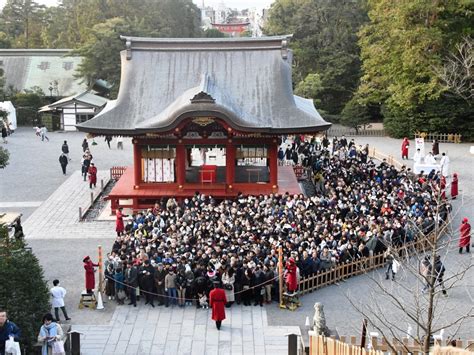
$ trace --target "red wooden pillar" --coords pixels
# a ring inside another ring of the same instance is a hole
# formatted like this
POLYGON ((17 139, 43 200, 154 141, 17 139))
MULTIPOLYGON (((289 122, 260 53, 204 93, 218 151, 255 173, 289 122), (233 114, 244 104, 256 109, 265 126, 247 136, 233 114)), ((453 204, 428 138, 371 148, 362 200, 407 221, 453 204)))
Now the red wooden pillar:
POLYGON ((186 150, 185 145, 180 142, 180 143, 177 144, 176 149, 176 158, 175 162, 176 166, 176 175, 178 186, 179 186, 183 187, 185 183, 186 169, 186 150))
POLYGON ((142 169, 142 165, 141 162, 142 158, 141 147, 136 139, 133 139, 133 145, 134 165, 134 188, 138 188, 141 182, 142 169))
POLYGON ((233 144, 231 139, 229 139, 226 145, 226 180, 227 188, 232 189, 233 183, 234 185, 235 175, 235 164, 236 148, 233 144))
POLYGON ((270 169, 270 184, 272 187, 272 189, 276 189, 278 186, 278 163, 277 159, 278 151, 278 145, 276 140, 274 139, 272 143, 270 145, 268 149, 269 171, 270 169))

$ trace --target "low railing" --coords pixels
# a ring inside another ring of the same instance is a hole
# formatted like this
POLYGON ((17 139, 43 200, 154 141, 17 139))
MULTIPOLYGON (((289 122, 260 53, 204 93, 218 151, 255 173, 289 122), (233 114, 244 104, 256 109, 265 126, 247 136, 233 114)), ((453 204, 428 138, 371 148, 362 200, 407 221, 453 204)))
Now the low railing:
POLYGON ((355 129, 349 128, 338 128, 332 129, 332 128, 327 131, 327 136, 330 137, 341 137, 342 135, 349 136, 364 136, 379 137, 383 137, 387 136, 386 130, 382 129, 360 129, 356 131, 355 129))
POLYGON ((370 149, 369 150, 369 156, 376 159, 380 161, 386 160, 386 161, 389 165, 393 165, 396 169, 400 170, 404 164, 395 159, 392 155, 388 155, 378 151, 374 148, 370 149))
MULTIPOLYGON (((309 343, 309 355, 363 355, 374 355, 395 354, 384 337, 380 340, 376 337, 370 337, 370 349, 361 348, 360 344, 357 343, 355 336, 348 337, 342 336, 337 340, 333 337, 325 337, 320 335, 310 334, 309 343)), ((463 341, 457 340, 453 344, 446 342, 436 342, 434 349, 434 354, 440 355, 457 354, 473 354, 469 351, 474 347, 474 340, 463 341), (441 348, 439 345, 447 345, 441 348)), ((407 350, 413 355, 420 355, 424 354, 422 345, 411 339, 403 338, 402 340, 394 339, 390 342, 397 352, 403 354, 408 354, 407 350)))
MULTIPOLYGON (((385 266, 385 262, 383 252, 372 256, 365 257, 349 262, 336 265, 326 270, 318 272, 312 275, 301 277, 299 284, 299 291, 301 295, 307 294, 319 289, 339 282, 353 276, 364 274, 372 270, 380 268, 385 266)), ((429 250, 433 242, 434 235, 430 235, 411 242, 409 242, 398 248, 394 247, 392 248, 396 255, 411 254, 414 252, 425 251, 429 250)))
POLYGON ((110 179, 113 180, 119 180, 120 178, 124 173, 127 168, 126 166, 115 166, 111 168, 110 169, 110 179))
POLYGON ((462 134, 440 133, 418 132, 416 133, 415 134, 415 138, 423 138, 427 141, 434 141, 435 139, 440 143, 461 143, 462 139, 462 134))
POLYGON ((310 179, 311 175, 311 169, 300 165, 294 165, 293 168, 294 173, 298 181, 310 179))

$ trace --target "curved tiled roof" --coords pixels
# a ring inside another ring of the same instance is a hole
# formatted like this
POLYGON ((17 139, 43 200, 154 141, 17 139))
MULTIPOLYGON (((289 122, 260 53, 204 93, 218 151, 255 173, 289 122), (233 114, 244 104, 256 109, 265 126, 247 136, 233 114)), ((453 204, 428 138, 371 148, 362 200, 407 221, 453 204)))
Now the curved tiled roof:
POLYGON ((154 39, 150 38, 122 37, 126 43, 126 49, 121 52, 122 74, 118 98, 106 104, 105 108, 94 118, 77 126, 79 130, 99 134, 138 134, 150 132, 163 132, 171 130, 184 118, 196 116, 214 116, 222 118, 236 129, 243 131, 269 133, 315 132, 327 129, 330 125, 321 118, 311 101, 293 96, 291 74, 291 53, 286 46, 290 36, 245 38, 154 39))

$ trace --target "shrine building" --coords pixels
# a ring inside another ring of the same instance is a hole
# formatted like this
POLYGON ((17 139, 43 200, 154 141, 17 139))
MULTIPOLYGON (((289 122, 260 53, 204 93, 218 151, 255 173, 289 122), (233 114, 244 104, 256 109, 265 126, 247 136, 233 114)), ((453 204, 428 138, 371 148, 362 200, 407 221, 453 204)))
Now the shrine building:
POLYGON ((121 53, 121 82, 117 99, 107 103, 101 112, 89 121, 77 125, 77 129, 93 136, 107 135, 132 137, 134 160, 134 166, 127 168, 109 195, 113 212, 119 206, 140 209, 150 207, 161 197, 174 197, 180 199, 194 195, 197 191, 218 198, 235 197, 240 191, 244 194, 297 193, 301 192, 292 167, 278 166, 277 155, 282 135, 301 134, 314 134, 328 129, 331 125, 322 119, 311 100, 294 95, 292 87, 292 53, 288 46, 289 36, 250 38, 200 38, 190 39, 123 37, 125 48, 121 53))

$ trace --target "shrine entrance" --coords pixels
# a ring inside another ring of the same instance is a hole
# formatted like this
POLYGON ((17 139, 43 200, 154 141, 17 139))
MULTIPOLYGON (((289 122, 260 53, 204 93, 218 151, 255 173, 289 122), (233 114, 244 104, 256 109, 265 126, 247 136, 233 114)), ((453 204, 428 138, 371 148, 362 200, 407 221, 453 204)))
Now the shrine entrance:
POLYGON ((203 184, 208 183, 226 183, 226 149, 225 145, 219 145, 186 145, 186 183, 199 183, 203 184))

